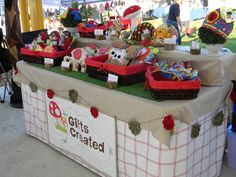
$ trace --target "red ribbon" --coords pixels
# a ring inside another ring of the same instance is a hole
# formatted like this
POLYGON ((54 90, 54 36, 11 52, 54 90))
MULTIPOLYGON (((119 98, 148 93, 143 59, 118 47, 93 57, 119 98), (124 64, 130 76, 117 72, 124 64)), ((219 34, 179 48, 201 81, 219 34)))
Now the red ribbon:
POLYGON ((98 71, 103 72, 107 74, 108 74, 108 69, 110 69, 106 66, 102 65, 100 65, 98 71))

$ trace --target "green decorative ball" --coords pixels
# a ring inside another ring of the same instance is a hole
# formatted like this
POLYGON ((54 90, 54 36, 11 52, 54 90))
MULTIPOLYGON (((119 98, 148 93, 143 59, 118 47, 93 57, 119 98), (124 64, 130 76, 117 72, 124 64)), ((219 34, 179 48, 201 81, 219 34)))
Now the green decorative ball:
POLYGON ((128 123, 130 131, 132 132, 132 134, 136 136, 139 135, 140 131, 141 133, 141 127, 139 122, 135 120, 133 120, 128 123))

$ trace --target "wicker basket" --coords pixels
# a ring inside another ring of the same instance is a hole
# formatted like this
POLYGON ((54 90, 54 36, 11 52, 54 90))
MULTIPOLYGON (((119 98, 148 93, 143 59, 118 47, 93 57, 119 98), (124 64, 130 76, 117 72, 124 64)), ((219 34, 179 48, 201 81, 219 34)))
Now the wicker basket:
POLYGON ((27 62, 31 63, 40 64, 44 64, 44 58, 50 58, 54 60, 54 66, 56 66, 60 65, 65 55, 69 55, 71 53, 72 49, 69 49, 64 51, 60 51, 53 53, 49 53, 37 51, 30 50, 27 48, 21 48, 21 51, 22 59, 27 62))
POLYGON ((201 86, 201 81, 199 77, 197 80, 191 81, 193 80, 181 81, 174 81, 162 78, 158 73, 152 73, 152 72, 154 68, 155 67, 151 66, 147 68, 147 71, 145 75, 146 79, 146 84, 150 90, 151 92, 152 97, 158 99, 176 99, 180 100, 185 99, 192 99, 197 97, 199 91, 201 86))
POLYGON ((105 64, 106 59, 107 61, 108 55, 102 55, 104 56, 100 56, 86 59, 87 71, 89 76, 92 77, 96 78, 100 80, 107 81, 108 75, 110 73, 118 76, 118 85, 127 86, 136 83, 144 81, 145 79, 146 64, 144 63, 131 66, 122 66, 114 65, 106 63, 105 64))

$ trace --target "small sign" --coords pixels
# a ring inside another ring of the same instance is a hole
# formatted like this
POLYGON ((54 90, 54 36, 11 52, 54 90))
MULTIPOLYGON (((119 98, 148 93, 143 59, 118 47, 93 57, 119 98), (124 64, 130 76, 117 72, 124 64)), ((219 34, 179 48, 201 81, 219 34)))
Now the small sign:
POLYGON ((200 46, 199 42, 193 41, 192 42, 192 48, 197 49, 201 48, 200 47, 200 46))
POLYGON ((44 58, 44 64, 54 64, 54 59, 48 58, 44 58))
POLYGON ((70 62, 62 61, 61 66, 62 67, 69 68, 70 66, 70 62))
POLYGON ((101 29, 95 29, 94 34, 97 35, 104 35, 104 31, 101 29))
POLYGON ((116 75, 110 74, 109 72, 108 76, 108 80, 106 81, 111 82, 116 82, 117 84, 118 80, 118 76, 116 75))

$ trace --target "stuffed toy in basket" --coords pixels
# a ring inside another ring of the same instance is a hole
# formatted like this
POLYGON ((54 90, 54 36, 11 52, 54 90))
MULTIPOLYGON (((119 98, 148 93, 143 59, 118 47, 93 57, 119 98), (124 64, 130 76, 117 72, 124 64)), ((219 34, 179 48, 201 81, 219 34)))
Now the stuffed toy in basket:
POLYGON ((146 80, 145 85, 146 88, 150 89, 152 97, 158 99, 191 99, 196 98, 200 89, 201 83, 201 81, 198 75, 198 71, 194 69, 193 68, 189 61, 184 61, 186 62, 172 63, 172 64, 164 62, 160 62, 155 66, 149 66, 145 75, 146 80))
POLYGON ((143 47, 139 46, 132 46, 128 47, 124 44, 122 48, 120 44, 120 48, 111 48, 108 54, 100 57, 96 57, 88 59, 87 57, 86 62, 88 74, 88 75, 104 81, 107 81, 108 74, 110 73, 118 76, 118 85, 122 85, 125 86, 133 84, 139 82, 144 81, 144 77, 146 69, 146 65, 145 61, 150 59, 151 57, 153 61, 157 57, 152 55, 152 51, 148 48, 143 47))
POLYGON ((21 52, 23 60, 32 63, 43 64, 44 62, 44 58, 49 58, 53 59, 54 63, 54 67, 56 65, 60 65, 60 64, 63 59, 63 57, 71 52, 73 48, 72 49, 71 45, 74 41, 74 40, 69 31, 64 31, 61 36, 58 31, 52 31, 49 36, 43 31, 39 33, 38 37, 34 39, 31 46, 27 47, 21 48, 21 52))

